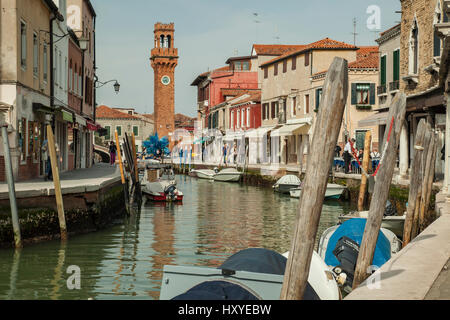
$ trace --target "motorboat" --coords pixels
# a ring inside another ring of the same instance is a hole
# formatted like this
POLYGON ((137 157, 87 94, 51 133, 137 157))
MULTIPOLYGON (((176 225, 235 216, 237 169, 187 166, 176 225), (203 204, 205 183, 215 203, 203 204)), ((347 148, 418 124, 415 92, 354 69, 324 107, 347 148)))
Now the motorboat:
MULTIPOLYGON (((283 255, 277 252, 262 248, 249 248, 240 251, 229 257, 222 265, 217 268, 189 266, 164 265, 160 296, 160 300, 279 300, 287 261, 287 253, 283 255)), ((329 270, 327 266, 318 254, 314 252, 311 262, 309 274, 304 296, 304 300, 338 300, 342 298, 336 281, 329 270)))
MULTIPOLYGON (((397 212, 393 206, 388 199, 386 207, 382 221, 381 227, 392 231, 398 237, 403 237, 404 225, 406 217, 406 212, 401 216, 397 215, 397 212)), ((354 211, 349 213, 341 215, 338 218, 341 223, 353 218, 360 218, 367 219, 368 217, 369 211, 354 211)))
POLYGON ((276 182, 273 186, 274 191, 286 194, 290 194, 290 190, 294 188, 299 188, 301 184, 301 180, 295 175, 285 175, 276 182))
MULTIPOLYGON (((339 225, 331 227, 324 231, 320 239, 318 247, 318 254, 331 269, 335 277, 340 277, 346 280, 342 283, 344 291, 350 292, 352 288, 353 279, 360 247, 365 229, 366 219, 358 218, 350 219, 339 225)), ((373 271, 380 267, 390 259, 395 254, 400 251, 402 246, 401 242, 393 232, 382 227, 379 232, 373 259, 372 263, 373 271)))
POLYGON ((213 180, 216 173, 214 170, 206 169, 201 169, 199 170, 194 170, 190 171, 194 174, 196 174, 197 177, 201 179, 213 180))
MULTIPOLYGON (((329 183, 328 185, 327 183, 327 187, 325 195, 325 199, 329 200, 330 199, 339 199, 346 188, 345 186, 334 184, 329 183)), ((291 197, 296 198, 300 198, 301 192, 301 187, 296 187, 298 188, 291 188, 290 193, 291 197)))
POLYGON ((242 172, 237 171, 235 168, 226 168, 219 171, 214 170, 216 172, 213 178, 214 181, 233 182, 238 182, 242 176, 242 172))
POLYGON ((154 201, 172 202, 179 201, 183 201, 183 193, 177 188, 175 176, 172 167, 169 165, 159 165, 154 164, 146 166, 146 174, 144 174, 141 180, 142 188, 141 187, 142 192, 149 200, 154 201))

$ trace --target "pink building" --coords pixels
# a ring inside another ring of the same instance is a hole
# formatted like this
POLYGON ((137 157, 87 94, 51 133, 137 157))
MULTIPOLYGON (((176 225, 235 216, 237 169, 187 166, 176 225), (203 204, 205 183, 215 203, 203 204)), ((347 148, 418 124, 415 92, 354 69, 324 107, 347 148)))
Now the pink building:
POLYGON ((256 91, 240 95, 242 96, 237 97, 230 101, 230 106, 229 110, 230 122, 228 129, 233 131, 240 130, 247 131, 247 130, 259 128, 261 125, 261 91, 256 91))

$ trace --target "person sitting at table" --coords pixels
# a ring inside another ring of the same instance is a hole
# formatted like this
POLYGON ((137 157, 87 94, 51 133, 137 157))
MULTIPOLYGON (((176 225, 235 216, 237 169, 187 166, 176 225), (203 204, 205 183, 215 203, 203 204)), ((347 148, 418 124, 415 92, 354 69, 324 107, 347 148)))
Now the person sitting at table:
POLYGON ((338 145, 336 145, 335 150, 335 157, 340 157, 341 147, 338 145))
POLYGON ((371 153, 370 152, 370 156, 373 160, 373 158, 380 158, 380 154, 378 152, 376 148, 375 147, 371 153))

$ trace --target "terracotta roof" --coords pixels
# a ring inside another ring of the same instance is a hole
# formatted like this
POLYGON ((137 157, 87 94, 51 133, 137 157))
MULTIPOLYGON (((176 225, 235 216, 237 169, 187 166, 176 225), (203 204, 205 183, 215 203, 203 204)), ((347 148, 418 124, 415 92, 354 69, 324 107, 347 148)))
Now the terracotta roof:
POLYGON ((288 57, 300 54, 307 51, 317 49, 327 49, 336 50, 342 49, 357 50, 358 47, 342 42, 326 38, 301 47, 303 48, 292 52, 288 52, 280 56, 263 63, 260 67, 267 66, 275 62, 280 61, 288 57))
POLYGON ((259 44, 255 44, 254 43, 253 48, 256 52, 257 55, 273 55, 277 56, 285 54, 288 52, 298 51, 299 50, 306 46, 304 45, 283 45, 275 44, 267 45, 259 44))
POLYGON ((357 52, 357 59, 361 59, 368 56, 372 54, 378 54, 379 50, 379 47, 377 46, 360 46, 357 52))
POLYGON ((116 110, 115 110, 104 105, 101 105, 96 108, 96 118, 113 119, 128 119, 139 120, 140 118, 136 116, 132 115, 116 110))
POLYGON ((239 105, 241 105, 248 102, 261 102, 261 92, 259 91, 257 92, 251 93, 247 93, 248 97, 238 101, 232 104, 232 106, 239 105))
MULTIPOLYGON (((376 53, 373 52, 369 55, 361 58, 348 64, 348 69, 351 70, 372 69, 378 69, 379 67, 379 56, 378 52, 376 53)), ((328 70, 324 70, 324 71, 319 72, 312 75, 312 77, 316 77, 318 76, 325 75, 326 74, 328 70)))
POLYGON ((385 31, 381 32, 380 35, 381 37, 387 33, 399 27, 400 26, 402 25, 400 24, 398 24, 394 26, 385 31))

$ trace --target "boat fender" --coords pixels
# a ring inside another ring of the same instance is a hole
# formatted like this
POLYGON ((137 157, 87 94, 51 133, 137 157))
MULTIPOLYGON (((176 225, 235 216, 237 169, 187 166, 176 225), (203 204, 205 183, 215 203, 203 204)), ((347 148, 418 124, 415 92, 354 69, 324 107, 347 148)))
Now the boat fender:
POLYGON ((234 270, 228 269, 222 269, 222 275, 225 276, 230 276, 235 275, 236 272, 234 270))

